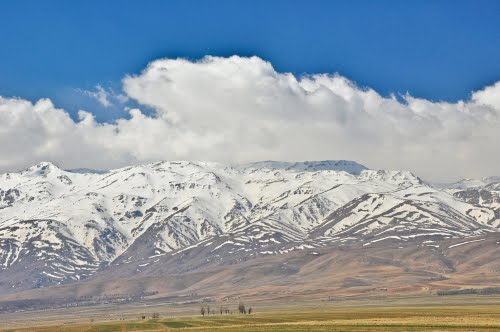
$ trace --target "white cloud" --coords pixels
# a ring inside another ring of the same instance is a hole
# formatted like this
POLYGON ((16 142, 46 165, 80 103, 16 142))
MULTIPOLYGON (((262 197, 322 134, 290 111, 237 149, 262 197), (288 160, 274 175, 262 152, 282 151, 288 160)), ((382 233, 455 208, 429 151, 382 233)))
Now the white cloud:
POLYGON ((102 105, 105 107, 110 107, 112 104, 109 99, 109 95, 108 93, 101 85, 97 85, 95 91, 83 90, 82 92, 87 96, 96 100, 102 105))
POLYGON ((111 88, 107 89, 100 85, 96 85, 95 91, 83 90, 78 89, 77 91, 79 91, 88 97, 97 100, 103 107, 107 108, 111 107, 115 102, 122 103, 122 104, 128 101, 128 97, 122 94, 118 94, 114 92, 111 88))
POLYGON ((229 58, 207 57, 197 62, 180 59, 155 60, 139 75, 126 77, 123 82, 126 96, 154 109, 157 113, 151 118, 137 109, 131 110, 131 119, 119 119, 115 124, 97 124, 90 113, 80 112, 80 121, 74 122, 65 111, 56 109, 48 99, 33 104, 19 99, 0 98, 0 138, 4 143, 0 145, 0 168, 5 170, 25 167, 41 160, 52 160, 64 167, 85 167, 108 168, 165 159, 214 160, 226 162, 239 162, 270 159, 285 160, 352 159, 373 168, 408 169, 426 178, 443 180, 499 174, 500 152, 500 82, 473 93, 470 100, 453 103, 437 102, 406 96, 403 104, 393 97, 383 97, 373 90, 360 88, 342 76, 321 74, 298 78, 290 74, 276 72, 271 64, 256 57, 248 58, 234 56, 229 58))
POLYGON ((475 92, 472 96, 472 100, 479 104, 487 105, 498 109, 500 102, 500 80, 493 85, 487 87, 481 91, 475 92))

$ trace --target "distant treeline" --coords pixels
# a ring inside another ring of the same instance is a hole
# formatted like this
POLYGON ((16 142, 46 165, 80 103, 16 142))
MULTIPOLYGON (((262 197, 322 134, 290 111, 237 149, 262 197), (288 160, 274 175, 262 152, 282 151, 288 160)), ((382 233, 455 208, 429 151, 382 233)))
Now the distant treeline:
POLYGON ((437 295, 441 296, 452 295, 461 295, 474 294, 483 295, 500 294, 500 287, 490 287, 488 288, 478 288, 474 289, 474 288, 459 290, 441 290, 437 291, 437 295))

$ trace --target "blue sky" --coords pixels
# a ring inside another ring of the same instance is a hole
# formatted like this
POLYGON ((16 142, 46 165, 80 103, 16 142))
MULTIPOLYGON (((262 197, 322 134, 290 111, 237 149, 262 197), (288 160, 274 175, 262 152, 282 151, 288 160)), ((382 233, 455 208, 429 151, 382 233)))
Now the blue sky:
POLYGON ((498 175, 500 129, 500 2, 496 0, 459 1, 309 0, 224 1, 108 0, 3 0, 0 4, 0 139, 10 144, 0 144, 0 172, 20 170, 41 161, 51 161, 64 168, 90 168, 107 169, 164 160, 196 160, 235 163, 264 160, 353 160, 374 169, 409 170, 428 180, 444 181, 498 175))
POLYGON ((73 116, 80 107, 93 111, 101 122, 123 116, 121 109, 101 109, 98 104, 80 93, 78 89, 92 89, 98 84, 120 90, 122 78, 128 73, 138 73, 152 60, 165 57, 197 59, 207 55, 256 55, 271 62, 278 72, 291 72, 297 75, 308 73, 339 73, 362 86, 368 86, 383 94, 408 92, 414 96, 435 100, 455 101, 468 98, 471 92, 495 82, 500 76, 500 2, 496 1, 209 1, 92 1, 37 1, 14 0, 0 2, 0 96, 16 96, 31 100, 49 96, 58 107, 66 108, 73 116))

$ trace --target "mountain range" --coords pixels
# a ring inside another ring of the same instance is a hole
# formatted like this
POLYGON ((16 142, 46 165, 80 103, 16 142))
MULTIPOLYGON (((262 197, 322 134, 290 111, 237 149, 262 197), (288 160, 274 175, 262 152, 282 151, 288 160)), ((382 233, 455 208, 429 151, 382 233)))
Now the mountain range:
POLYGON ((165 161, 105 171, 86 169, 64 170, 49 162, 40 163, 20 172, 0 174, 0 293, 6 298, 42 298, 46 288, 65 298, 101 294, 133 294, 137 293, 174 294, 264 294, 270 290, 289 294, 365 292, 413 291, 500 285, 500 176, 447 184, 429 184, 408 171, 372 170, 353 161, 278 162, 270 161, 233 165, 208 162, 165 161))

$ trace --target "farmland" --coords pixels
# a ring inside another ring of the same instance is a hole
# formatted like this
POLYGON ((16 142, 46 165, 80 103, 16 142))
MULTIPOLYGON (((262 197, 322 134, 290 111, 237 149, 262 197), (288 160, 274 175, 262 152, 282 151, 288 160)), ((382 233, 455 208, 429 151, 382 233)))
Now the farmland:
POLYGON ((120 314, 117 308, 102 309, 82 314, 79 320, 66 319, 65 315, 72 317, 79 316, 71 312, 65 313, 17 313, 18 317, 25 315, 27 319, 24 323, 12 321, 8 322, 8 327, 0 330, 4 332, 38 331, 42 332, 57 331, 71 332, 82 331, 94 332, 103 331, 188 331, 233 332, 237 331, 246 332, 257 331, 261 332, 318 331, 500 331, 500 297, 479 298, 474 296, 456 298, 414 298, 389 301, 358 301, 337 303, 325 302, 312 302, 280 304, 266 303, 255 306, 257 312, 251 315, 227 314, 220 315, 219 311, 203 317, 199 313, 199 307, 170 308, 159 306, 155 307, 162 315, 157 319, 134 317, 134 314, 140 315, 144 308, 136 308, 135 313, 133 307, 121 308, 125 313, 120 314), (36 324, 35 315, 45 316, 45 322, 36 324), (48 319, 52 314, 53 320, 48 319))

